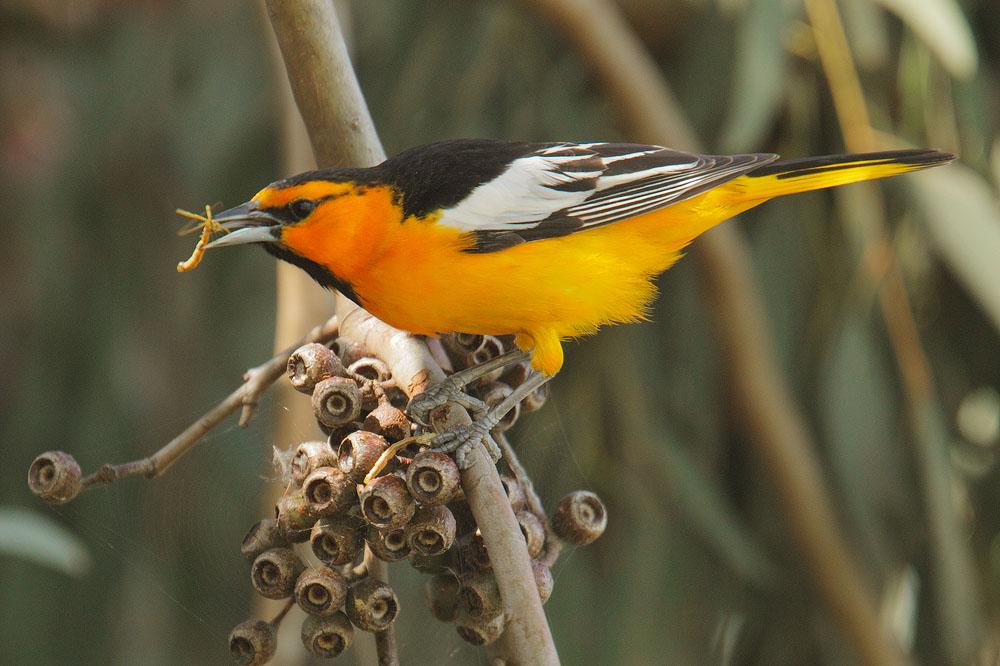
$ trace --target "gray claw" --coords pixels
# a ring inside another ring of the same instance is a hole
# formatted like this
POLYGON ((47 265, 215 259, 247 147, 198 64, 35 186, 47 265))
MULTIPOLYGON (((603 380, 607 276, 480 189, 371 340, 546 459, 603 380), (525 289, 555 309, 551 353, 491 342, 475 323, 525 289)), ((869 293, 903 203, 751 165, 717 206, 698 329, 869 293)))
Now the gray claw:
POLYGON ((453 453, 459 468, 464 469, 468 467, 468 455, 481 440, 485 443, 489 454, 494 463, 500 459, 501 455, 500 449, 490 434, 490 430, 487 424, 480 422, 476 422, 466 426, 435 436, 431 443, 433 450, 445 453, 453 453))
POLYGON ((446 380, 429 388, 411 399, 407 407, 407 414, 415 421, 423 427, 429 427, 429 416, 431 411, 449 402, 455 402, 471 412, 474 418, 480 417, 486 413, 488 408, 482 401, 465 393, 462 389, 449 379, 446 380))

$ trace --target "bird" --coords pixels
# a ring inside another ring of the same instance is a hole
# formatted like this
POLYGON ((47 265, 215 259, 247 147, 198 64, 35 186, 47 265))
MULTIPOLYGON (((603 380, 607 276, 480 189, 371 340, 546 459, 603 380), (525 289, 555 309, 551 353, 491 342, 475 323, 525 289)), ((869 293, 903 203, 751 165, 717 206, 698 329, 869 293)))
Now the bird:
POLYGON ((556 374, 563 365, 562 341, 596 332, 600 326, 645 320, 655 295, 653 278, 673 265, 689 242, 718 223, 778 196, 889 176, 947 163, 955 156, 932 150, 909 150, 776 161, 776 154, 700 155, 657 146, 622 143, 530 143, 464 138, 408 149, 374 167, 313 170, 269 184, 245 203, 213 217, 229 233, 208 244, 208 249, 256 242, 274 256, 302 268, 322 286, 336 289, 387 323, 411 333, 433 337, 445 333, 515 335, 516 346, 531 353, 532 367, 546 375, 556 374))
MULTIPOLYGON (((245 203, 214 216, 216 224, 228 233, 206 244, 205 249, 255 243, 274 256, 302 268, 322 286, 335 289, 393 327, 426 336, 454 333, 513 335, 517 351, 498 362, 529 358, 538 378, 533 387, 559 372, 564 362, 563 341, 595 333, 601 326, 646 320, 656 293, 653 279, 673 265, 694 238, 735 215, 780 196, 896 175, 948 163, 956 156, 934 150, 906 150, 781 160, 773 153, 705 155, 654 145, 608 142, 521 142, 484 139, 455 139, 408 149, 373 167, 320 169, 285 178, 266 186, 245 203)), ((459 379, 424 398, 421 411, 458 396, 459 379)))

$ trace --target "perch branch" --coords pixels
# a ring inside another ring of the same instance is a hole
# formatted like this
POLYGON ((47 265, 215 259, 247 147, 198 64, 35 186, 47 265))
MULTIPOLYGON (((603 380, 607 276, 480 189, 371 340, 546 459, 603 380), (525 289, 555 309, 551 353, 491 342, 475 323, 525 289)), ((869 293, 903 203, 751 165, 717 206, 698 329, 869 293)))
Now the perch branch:
MULTIPOLYGON (((347 165, 372 165, 385 158, 353 69, 331 3, 314 0, 267 0, 267 6, 299 110, 309 132, 318 162, 324 166, 347 165)), ((480 526, 509 619, 505 634, 509 634, 510 661, 514 663, 558 664, 558 660, 536 588, 525 543, 497 473, 482 444, 468 457, 472 464, 462 474, 463 487, 472 510, 480 526)), ((336 308, 343 324, 340 334, 365 345, 388 363, 399 386, 411 397, 445 375, 434 361, 424 343, 381 322, 341 295, 336 308)), ((448 404, 437 423, 444 428, 471 422, 466 410, 448 404)))
MULTIPOLYGON (((803 418, 778 367, 766 327, 766 320, 747 256, 736 228, 730 223, 704 236, 693 251, 700 261, 710 305, 715 314, 719 339, 728 362, 734 399, 745 428, 773 482, 794 544, 811 572, 815 586, 839 628, 865 664, 899 664, 905 662, 897 646, 881 629, 870 591, 864 588, 864 579, 840 533, 832 503, 803 418)), ((612 4, 603 0, 537 0, 529 3, 563 32, 604 85, 625 125, 639 139, 697 150, 700 144, 652 58, 612 4)))

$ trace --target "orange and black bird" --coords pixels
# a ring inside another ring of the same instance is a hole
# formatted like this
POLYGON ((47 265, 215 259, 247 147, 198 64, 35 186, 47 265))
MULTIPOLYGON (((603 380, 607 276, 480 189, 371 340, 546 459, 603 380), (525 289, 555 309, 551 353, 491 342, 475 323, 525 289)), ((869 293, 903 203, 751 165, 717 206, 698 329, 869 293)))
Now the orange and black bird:
MULTIPOLYGON (((529 357, 539 376, 532 389, 563 366, 562 341, 596 332, 602 325, 643 320, 655 295, 653 278, 671 266, 694 238, 728 218, 778 196, 890 176, 947 163, 955 156, 929 149, 779 160, 776 154, 699 155, 658 146, 623 143, 531 143, 470 139, 447 141, 409 149, 374 167, 328 169, 308 172, 270 184, 245 203, 214 218, 229 232, 206 247, 256 243, 275 256, 301 267, 323 286, 337 289, 382 320, 401 329, 428 336, 451 332, 500 335, 513 334, 519 351, 503 361, 529 357)), ((458 380, 417 404, 418 413, 457 395, 458 380)))

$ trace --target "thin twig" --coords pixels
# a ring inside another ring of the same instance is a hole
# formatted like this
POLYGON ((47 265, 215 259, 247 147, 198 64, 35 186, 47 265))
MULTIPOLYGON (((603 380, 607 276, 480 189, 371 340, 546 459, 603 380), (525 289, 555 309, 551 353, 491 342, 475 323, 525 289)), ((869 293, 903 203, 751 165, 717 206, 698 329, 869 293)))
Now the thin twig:
MULTIPOLYGON (((901 664, 904 660, 897 646, 881 629, 870 592, 840 532, 825 481, 808 430, 777 363, 750 264, 736 227, 729 223, 705 235, 696 245, 693 254, 700 259, 709 303, 716 317, 716 329, 728 364, 734 403, 775 487, 792 540, 812 574, 816 587, 842 633, 866 664, 901 664)), ((653 60, 618 11, 606 0, 535 0, 528 3, 560 28, 604 85, 626 125, 638 139, 698 150, 699 142, 653 60)))
POLYGON ((262 364, 245 372, 243 384, 158 451, 145 458, 115 465, 107 464, 81 481, 84 488, 97 484, 109 484, 120 479, 133 476, 158 477, 194 446, 209 432, 237 410, 243 408, 239 425, 244 428, 249 421, 260 395, 284 373, 288 358, 295 349, 308 342, 327 342, 336 337, 339 327, 337 318, 333 317, 324 324, 315 328, 301 340, 262 364))

